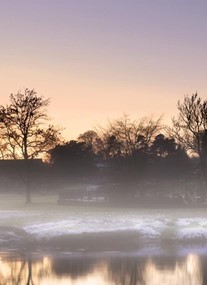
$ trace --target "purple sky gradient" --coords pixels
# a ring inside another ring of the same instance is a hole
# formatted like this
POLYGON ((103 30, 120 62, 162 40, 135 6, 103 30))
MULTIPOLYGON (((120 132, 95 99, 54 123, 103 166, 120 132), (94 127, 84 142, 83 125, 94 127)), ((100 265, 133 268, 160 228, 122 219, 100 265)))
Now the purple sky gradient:
POLYGON ((59 124, 65 127, 65 134, 68 139, 74 138, 80 133, 92 128, 98 124, 103 124, 109 119, 119 117, 124 113, 131 114, 133 118, 139 118, 145 115, 156 114, 164 114, 164 120, 169 122, 171 117, 176 114, 176 102, 186 94, 191 94, 198 90, 200 96, 205 99, 207 87, 207 0, 193 0, 83 0, 0 0, 0 49, 1 53, 0 74, 0 104, 5 104, 10 93, 26 88, 35 88, 39 94, 51 98, 50 112, 55 124, 59 124))

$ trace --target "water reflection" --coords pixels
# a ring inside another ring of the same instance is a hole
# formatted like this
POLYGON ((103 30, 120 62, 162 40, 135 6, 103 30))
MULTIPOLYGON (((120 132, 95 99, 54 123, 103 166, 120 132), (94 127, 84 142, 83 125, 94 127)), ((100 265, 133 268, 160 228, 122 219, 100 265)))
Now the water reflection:
POLYGON ((156 257, 152 258, 142 257, 116 256, 92 257, 88 257, 83 254, 82 256, 58 257, 43 257, 35 258, 32 256, 4 256, 0 257, 0 284, 3 285, 53 285, 91 285, 95 284, 104 285, 114 285, 118 284, 123 285, 176 285, 180 284, 191 285, 200 285, 205 284, 204 279, 205 267, 205 259, 202 259, 197 255, 190 254, 182 258, 170 257, 156 257))
POLYGON ((184 261, 180 262, 176 261, 174 265, 170 267, 165 265, 161 266, 157 264, 151 260, 148 261, 143 272, 143 276, 144 282, 143 284, 148 285, 158 285, 162 284, 175 285, 182 284, 191 285, 189 284, 202 285, 203 283, 203 279, 201 270, 201 266, 199 257, 195 255, 188 255, 184 261))

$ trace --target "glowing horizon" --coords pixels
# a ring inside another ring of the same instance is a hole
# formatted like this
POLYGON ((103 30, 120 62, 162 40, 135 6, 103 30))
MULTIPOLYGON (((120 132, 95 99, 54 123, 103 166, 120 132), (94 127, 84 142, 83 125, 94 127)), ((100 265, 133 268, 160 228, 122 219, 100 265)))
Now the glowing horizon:
POLYGON ((185 95, 197 92, 203 99, 207 88, 206 76, 207 72, 206 55, 207 38, 205 29, 207 22, 205 13, 207 5, 204 1, 183 0, 181 4, 179 0, 171 1, 162 0, 154 1, 117 0, 111 1, 77 0, 64 0, 60 2, 53 0, 33 0, 29 2, 24 0, 10 2, 0 1, 1 27, 1 57, 0 73, 1 77, 0 94, 0 104, 6 104, 10 94, 26 88, 35 89, 38 94, 51 99, 49 111, 55 125, 59 125, 65 128, 64 135, 67 139, 73 139, 85 131, 94 128, 99 124, 104 125, 108 119, 113 119, 121 116, 125 113, 130 115, 134 118, 139 118, 153 114, 158 115, 164 115, 164 122, 170 122, 170 118, 176 114, 176 102, 185 95))

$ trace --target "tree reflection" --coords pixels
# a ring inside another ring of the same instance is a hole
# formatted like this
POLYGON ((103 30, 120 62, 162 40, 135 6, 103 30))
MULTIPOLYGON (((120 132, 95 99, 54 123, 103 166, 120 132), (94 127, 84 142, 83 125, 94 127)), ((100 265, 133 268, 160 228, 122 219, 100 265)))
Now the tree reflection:
POLYGON ((143 281, 142 272, 144 268, 145 262, 144 260, 139 260, 132 258, 119 258, 115 259, 112 259, 109 263, 108 269, 109 271, 109 279, 111 279, 115 284, 126 285, 132 285, 143 284, 143 281))
POLYGON ((42 257, 34 259, 33 256, 20 256, 14 259, 10 257, 4 258, 0 258, 0 285, 18 285, 65 284, 73 284, 86 285, 91 284, 114 285, 118 284, 123 285, 158 285, 162 284, 169 285, 178 285, 182 284, 189 285, 200 285, 205 284, 205 265, 197 255, 190 254, 186 258, 166 257, 149 258, 143 257, 115 257, 101 258, 78 256, 52 258, 42 257))
POLYGON ((34 283, 32 277, 32 262, 30 257, 27 262, 28 270, 28 277, 26 285, 34 285, 34 283))
POLYGON ((113 284, 128 285, 158 285, 162 284, 169 285, 175 285, 182 284, 189 285, 193 284, 196 285, 200 285, 204 284, 202 271, 201 264, 199 257, 195 255, 189 255, 184 259, 179 259, 166 257, 162 258, 144 260, 136 259, 132 259, 128 258, 113 260, 109 262, 109 279, 115 283, 113 284))
POLYGON ((148 261, 143 272, 143 276, 144 282, 143 284, 148 285, 157 285, 161 284, 172 285, 182 284, 189 285, 203 285, 203 278, 200 261, 199 257, 195 255, 188 255, 187 258, 181 261, 176 261, 174 266, 160 266, 158 262, 157 264, 151 260, 148 261))
POLYGON ((57 258, 53 259, 52 264, 52 269, 55 274, 59 276, 68 275, 73 279, 83 276, 91 272, 92 272, 93 269, 99 261, 93 258, 81 258, 75 257, 77 258, 69 259, 57 258))
POLYGON ((80 257, 72 258, 52 258, 46 257, 35 259, 30 256, 21 256, 13 258, 9 257, 5 258, 0 258, 0 285, 38 285, 45 282, 49 281, 53 282, 51 284, 57 284, 57 280, 65 280, 65 283, 74 279, 83 278, 83 279, 87 276, 93 275, 93 271, 100 262, 100 259, 89 258, 85 258, 81 259, 80 257))
POLYGON ((51 265, 48 269, 48 265, 50 265, 50 262, 45 263, 46 259, 44 258, 39 259, 41 260, 35 260, 30 257, 32 256, 19 256, 21 257, 9 258, 5 259, 1 258, 0 263, 0 275, 1 285, 14 285, 12 284, 19 285, 37 285, 39 277, 44 276, 42 275, 46 276, 51 273, 51 265))

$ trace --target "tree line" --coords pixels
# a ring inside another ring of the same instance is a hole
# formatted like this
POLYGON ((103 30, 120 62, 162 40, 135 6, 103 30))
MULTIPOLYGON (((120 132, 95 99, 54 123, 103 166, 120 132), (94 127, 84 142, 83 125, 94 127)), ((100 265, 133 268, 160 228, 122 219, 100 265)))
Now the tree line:
MULTIPOLYGON (((93 130, 89 130, 79 135, 77 139, 68 141, 62 138, 60 129, 50 124, 47 110, 50 100, 38 95, 35 90, 24 89, 24 92, 18 92, 9 96, 9 104, 0 107, 0 160, 16 160, 23 159, 28 166, 37 158, 44 158, 49 166, 51 176, 65 185, 68 183, 81 181, 103 183, 117 183, 119 187, 118 195, 128 195, 137 190, 137 185, 141 183, 157 183, 161 181, 186 181, 193 180, 207 182, 207 101, 199 97, 197 93, 190 96, 186 95, 183 100, 177 102, 178 115, 172 119, 172 126, 164 126, 161 117, 145 117, 138 120, 133 120, 127 115, 110 122, 105 126, 100 126, 93 130)), ((30 178, 29 174, 24 177, 26 185, 26 201, 30 203, 30 178)))

